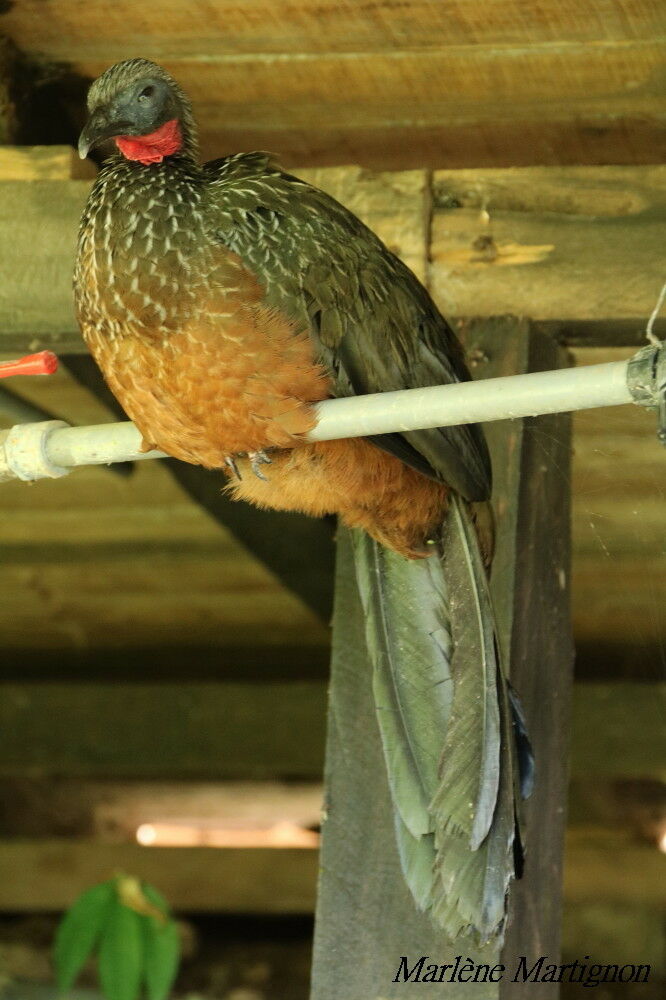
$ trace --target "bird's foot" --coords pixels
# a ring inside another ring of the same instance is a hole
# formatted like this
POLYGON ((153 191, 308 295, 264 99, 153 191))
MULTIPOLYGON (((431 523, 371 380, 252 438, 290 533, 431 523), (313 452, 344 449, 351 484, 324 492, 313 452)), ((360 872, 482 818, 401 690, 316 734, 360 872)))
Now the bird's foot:
POLYGON ((231 475, 235 477, 239 481, 243 480, 240 472, 234 455, 230 455, 225 458, 225 465, 229 468, 231 475))
POLYGON ((264 481, 268 481, 268 478, 261 469, 261 465, 272 464, 272 459, 262 450, 254 452, 249 452, 247 457, 250 459, 250 465, 252 470, 256 477, 264 481))

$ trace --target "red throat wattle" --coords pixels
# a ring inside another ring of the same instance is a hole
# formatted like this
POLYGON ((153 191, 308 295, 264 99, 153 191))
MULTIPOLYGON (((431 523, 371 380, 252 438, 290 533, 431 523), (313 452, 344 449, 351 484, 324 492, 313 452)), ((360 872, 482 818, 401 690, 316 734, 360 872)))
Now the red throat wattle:
POLYGON ((119 149, 127 159, 139 162, 143 164, 161 163, 165 157, 177 152, 182 148, 183 142, 178 119, 172 119, 150 134, 139 136, 117 136, 114 141, 119 149))

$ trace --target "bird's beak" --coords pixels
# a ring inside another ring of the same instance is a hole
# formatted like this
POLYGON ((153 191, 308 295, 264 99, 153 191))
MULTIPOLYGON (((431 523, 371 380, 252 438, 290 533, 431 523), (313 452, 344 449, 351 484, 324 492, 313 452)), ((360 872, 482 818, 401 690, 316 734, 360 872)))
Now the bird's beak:
POLYGON ((81 132, 78 143, 78 151, 81 159, 85 159, 92 148, 104 141, 118 135, 125 135, 136 126, 126 118, 121 119, 115 116, 110 117, 98 109, 92 113, 81 132))

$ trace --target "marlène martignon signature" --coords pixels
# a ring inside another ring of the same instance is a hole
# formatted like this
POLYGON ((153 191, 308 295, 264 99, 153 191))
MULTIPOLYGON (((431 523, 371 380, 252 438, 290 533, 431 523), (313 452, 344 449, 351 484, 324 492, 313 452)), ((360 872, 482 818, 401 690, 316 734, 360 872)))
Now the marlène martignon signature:
POLYGON ((593 987, 606 982, 648 982, 651 970, 651 965, 585 964, 591 957, 586 954, 583 961, 575 960, 565 964, 548 963, 548 956, 541 956, 536 959, 520 956, 513 968, 502 964, 491 965, 475 963, 471 958, 458 955, 448 964, 428 964, 430 956, 423 955, 411 963, 407 956, 401 956, 393 982, 442 983, 473 983, 498 982, 505 979, 512 982, 544 982, 557 983, 566 982, 577 983, 587 987, 593 987))

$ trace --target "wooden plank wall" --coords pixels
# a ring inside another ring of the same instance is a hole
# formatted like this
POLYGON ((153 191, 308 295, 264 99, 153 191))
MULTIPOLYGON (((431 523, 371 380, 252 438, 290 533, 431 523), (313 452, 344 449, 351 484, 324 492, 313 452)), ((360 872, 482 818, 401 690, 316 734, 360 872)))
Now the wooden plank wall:
MULTIPOLYGON (((661 244, 666 208, 666 166, 615 168, 532 168, 501 170, 370 172, 354 167, 298 171, 304 178, 322 187, 362 216, 429 286, 447 316, 522 315, 549 325, 563 342, 580 346, 638 345, 663 283, 661 244)), ((0 350, 34 349, 46 343, 63 351, 83 351, 71 304, 70 280, 78 222, 90 182, 73 179, 64 159, 60 179, 53 178, 54 161, 7 151, 0 163, 0 231, 9 235, 0 244, 0 266, 7 282, 0 304, 0 350), (39 296, 33 295, 37 280, 42 282, 39 296)))
MULTIPOLYGON (((122 628, 131 612, 136 649, 187 640, 187 645, 281 647, 303 645, 322 667, 328 631, 255 562, 242 559, 239 545, 189 500, 158 463, 144 463, 128 481, 98 469, 81 469, 66 480, 33 485, 6 484, 0 492, 0 510, 5 510, 5 555, 12 596, 0 609, 7 644, 20 648, 63 648, 77 654, 91 648, 116 648, 126 640, 122 628), (116 594, 117 610, 105 600, 108 592, 116 594), (194 581, 185 600, 186 581, 194 581)), ((493 304, 537 317, 578 346, 605 340, 639 344, 663 279, 659 243, 666 206, 666 167, 608 168, 438 172, 432 181, 425 171, 376 174, 353 167, 303 172, 363 216, 430 286, 441 306, 454 314, 492 313, 493 304)), ((576 414, 573 483, 575 560, 573 581, 575 630, 591 668, 603 679, 616 661, 641 677, 656 677, 665 638, 662 510, 664 489, 652 415, 632 406, 576 414)), ((0 347, 30 350, 43 346, 83 349, 71 312, 70 275, 77 215, 89 182, 71 179, 71 150, 4 151, 0 163, 0 268, 8 278, 0 304, 0 347), (47 274, 50 280, 34 295, 35 281, 47 274)), ((74 423, 108 420, 108 411, 62 372, 48 380, 15 380, 11 383, 25 398, 74 423)), ((631 356, 631 348, 574 347, 576 363, 591 363, 631 356)))
MULTIPOLYGON (((156 19, 131 0, 119 0, 112 7, 75 0, 21 0, 0 15, 0 28, 30 57, 63 68, 61 113, 81 112, 71 107, 72 74, 91 79, 117 60, 139 55, 164 63, 189 90, 201 121, 204 153, 208 157, 251 148, 278 150, 291 165, 355 163, 382 168, 662 162, 665 146, 663 127, 663 42, 666 20, 661 0, 592 0, 582 7, 574 0, 469 2, 465 0, 378 0, 372 4, 346 0, 298 0, 285 4, 269 0, 165 1, 156 19)), ((50 87, 57 92, 57 71, 49 73, 50 87)))
MULTIPOLYGON (((89 468, 58 482, 3 485, 0 494, 3 589, 0 623, 4 646, 0 770, 6 779, 77 774, 82 778, 138 775, 156 779, 178 767, 190 780, 280 776, 312 780, 320 775, 328 630, 202 511, 193 507, 159 463, 143 463, 130 480, 89 468)), ((576 342, 575 359, 588 364, 632 353, 630 348, 588 346, 600 342, 638 343, 663 279, 656 240, 664 211, 666 176, 662 168, 436 174, 434 186, 425 171, 378 175, 350 168, 308 175, 359 211, 432 287, 442 303, 461 315, 475 303, 492 312, 492 296, 539 313, 552 331, 565 317, 564 338, 576 342), (584 296, 567 261, 573 253, 586 276, 584 296)), ((655 442, 653 417, 626 406, 575 417, 573 618, 583 654, 578 670, 599 683, 578 685, 575 693, 573 774, 581 793, 590 777, 610 795, 619 779, 664 780, 658 686, 666 641, 662 455, 655 442)), ((0 265, 8 277, 0 302, 0 342, 5 350, 63 345, 80 351, 68 301, 73 235, 88 182, 71 179, 69 152, 7 152, 0 166, 0 265), (33 289, 46 273, 50 280, 37 297, 33 289)), ((622 815, 612 836, 600 829, 607 817, 586 806, 568 840, 567 897, 590 906, 594 898, 652 906, 662 858, 622 815), (608 877, 612 865, 627 865, 626 879, 608 877)), ((97 873, 120 857, 88 842, 40 844, 30 839, 0 850, 0 907, 34 907, 37 892, 59 907, 97 873), (45 882, 19 880, 19 867, 40 872, 45 882)), ((12 382, 21 395, 74 422, 99 422, 108 411, 63 373, 50 380, 12 382)), ((286 856, 273 886, 275 904, 251 895, 253 907, 310 908, 315 867, 311 855, 286 856)), ((178 906, 206 905, 206 889, 187 888, 170 875, 173 855, 131 850, 122 866, 145 865, 178 906)), ((234 908, 250 877, 241 873, 225 898, 222 880, 216 885, 215 906, 234 908)), ((223 881, 230 865, 247 863, 223 852, 210 861, 223 881)))

